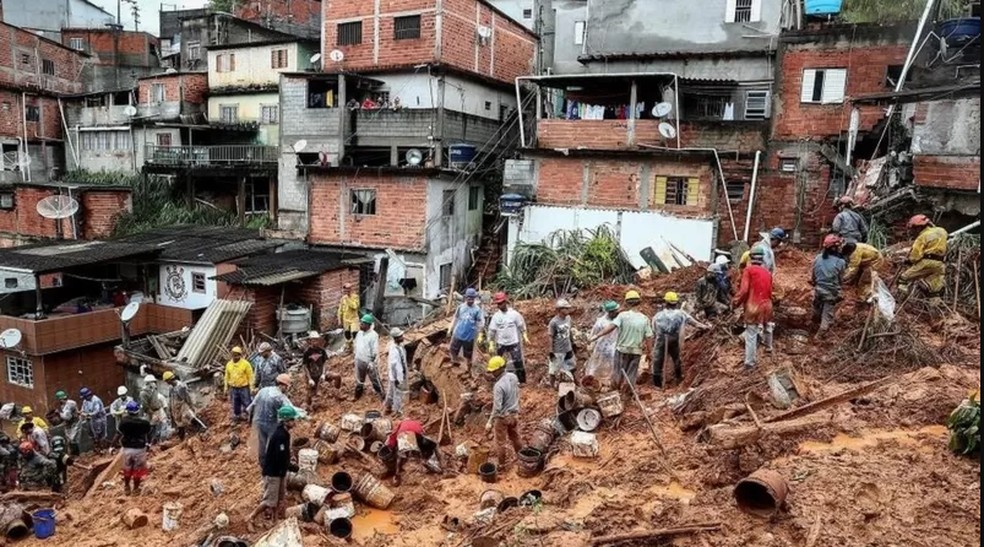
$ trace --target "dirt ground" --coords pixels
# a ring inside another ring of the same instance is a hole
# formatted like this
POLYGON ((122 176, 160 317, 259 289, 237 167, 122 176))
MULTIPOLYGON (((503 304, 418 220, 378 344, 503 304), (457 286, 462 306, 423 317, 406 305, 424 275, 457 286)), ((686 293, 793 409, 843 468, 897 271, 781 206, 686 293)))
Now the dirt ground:
MULTIPOLYGON (((742 344, 733 318, 722 319, 710 332, 693 332, 684 347, 686 373, 683 385, 660 391, 645 383, 639 388, 642 405, 653 422, 666 456, 657 449, 641 410, 631 399, 623 399, 626 413, 598 429, 599 457, 577 460, 564 437, 556 442, 542 474, 521 479, 510 465, 494 486, 483 482, 454 457, 454 446, 465 441, 492 448, 484 433, 485 416, 472 415, 463 427, 452 427, 453 444, 442 447, 446 472, 432 475, 413 461, 389 511, 370 510, 359 504, 351 544, 368 546, 495 545, 563 546, 588 545, 598 536, 701 523, 717 523, 717 529, 660 541, 678 546, 806 546, 978 545, 980 536, 980 459, 954 456, 947 449, 946 416, 962 399, 980 387, 980 336, 977 322, 909 304, 889 331, 864 352, 857 351, 867 312, 850 290, 838 313, 838 323, 831 333, 816 341, 809 330, 810 289, 806 283, 811 256, 789 249, 778 256, 777 288, 784 296, 777 312, 776 349, 755 371, 742 371, 742 344), (766 375, 783 369, 793 375, 806 401, 816 401, 888 375, 888 384, 817 413, 818 425, 795 433, 765 436, 743 448, 728 450, 705 441, 704 428, 719 423, 754 426, 753 418, 743 409, 746 400, 762 421, 783 412, 771 404, 766 375), (733 498, 734 483, 761 467, 776 471, 788 481, 790 492, 781 511, 767 520, 740 512, 733 498), (481 494, 492 487, 511 497, 533 489, 543 492, 542 505, 508 509, 487 526, 473 523, 481 494), (447 516, 464 523, 456 532, 440 526, 447 516), (677 410, 668 399, 690 392, 677 410)), ((261 496, 255 454, 247 450, 248 430, 229 424, 227 404, 215 403, 202 414, 211 427, 207 434, 152 453, 153 471, 142 497, 124 497, 118 476, 83 500, 79 475, 74 472, 71 498, 58 507, 58 535, 46 541, 24 540, 19 545, 70 545, 80 547, 192 545, 204 536, 202 528, 223 512, 232 522, 226 533, 253 540, 262 533, 248 533, 245 520, 261 496), (162 532, 162 505, 170 500, 184 504, 178 532, 162 532), (122 512, 135 506, 150 515, 149 526, 129 531, 121 521, 122 512), (228 452, 220 448, 234 434, 244 441, 228 452)), ((553 311, 550 300, 517 303, 531 330, 526 356, 531 378, 522 393, 522 436, 528 440, 540 419, 555 417, 556 390, 541 383, 549 343, 546 326, 553 311)), ((317 423, 327 420, 337 423, 343 413, 381 409, 371 390, 359 403, 346 402, 327 391, 319 397, 311 419, 296 427, 294 437, 312 437, 317 423)), ((463 390, 445 363, 445 345, 438 334, 434 346, 418 345, 414 354, 451 402, 463 390)), ((574 318, 580 330, 589 331, 603 299, 620 299, 626 287, 603 287, 576 296, 574 318)), ((665 290, 690 291, 701 270, 695 267, 643 283, 648 314, 665 290)), ((436 436, 442 405, 413 400, 408 404, 408 416, 432 425, 428 432, 436 436)), ((319 465, 322 480, 341 468, 358 477, 369 469, 360 458, 347 457, 335 465, 319 465)), ((337 543, 315 524, 303 524, 305 546, 337 543)), ((337 358, 330 364, 346 376, 341 395, 351 398, 351 360, 337 358)), ((303 402, 302 388, 295 388, 291 400, 303 402)), ((656 545, 653 539, 620 545, 656 545)), ((583 363, 587 349, 580 348, 579 363, 583 363)))

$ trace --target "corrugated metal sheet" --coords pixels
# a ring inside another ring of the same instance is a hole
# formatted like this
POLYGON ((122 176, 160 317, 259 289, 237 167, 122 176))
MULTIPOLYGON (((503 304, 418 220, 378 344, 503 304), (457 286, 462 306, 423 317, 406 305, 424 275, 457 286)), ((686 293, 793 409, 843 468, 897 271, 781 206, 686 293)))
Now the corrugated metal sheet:
POLYGON ((244 301, 215 300, 209 306, 192 330, 177 356, 177 361, 193 368, 201 368, 211 365, 222 352, 227 351, 230 343, 251 306, 252 302, 244 301))

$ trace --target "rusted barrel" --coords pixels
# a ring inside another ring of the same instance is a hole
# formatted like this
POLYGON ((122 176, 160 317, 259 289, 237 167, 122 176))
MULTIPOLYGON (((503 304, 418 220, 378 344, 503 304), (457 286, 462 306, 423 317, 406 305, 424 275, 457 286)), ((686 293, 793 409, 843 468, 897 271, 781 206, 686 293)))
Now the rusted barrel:
POLYGON ((353 526, 351 522, 348 518, 339 518, 331 521, 328 525, 329 533, 334 537, 342 539, 348 539, 351 535, 353 530, 353 526))
POLYGON ((364 424, 361 429, 361 434, 364 439, 371 442, 383 442, 393 430, 393 421, 387 418, 377 418, 372 421, 364 424))
POLYGON ((766 469, 760 469, 738 482, 734 490, 734 495, 739 509, 747 513, 764 518, 769 518, 780 510, 784 503, 789 489, 786 479, 776 472, 766 469))
POLYGON ((333 444, 338 438, 341 432, 341 429, 333 424, 326 422, 322 422, 317 428, 314 435, 319 439, 333 444))
POLYGON ((537 475, 541 468, 543 460, 542 452, 532 447, 527 447, 520 450, 517 455, 518 462, 517 467, 517 475, 524 478, 529 478, 537 475))
POLYGON ((334 492, 341 493, 348 493, 352 488, 353 484, 353 480, 350 474, 344 471, 340 471, 333 474, 331 478, 331 487, 334 492))
POLYGON ((492 462, 486 462, 480 466, 479 473, 481 480, 487 483, 493 483, 497 482, 497 473, 498 469, 496 464, 492 462))
POLYGON ((557 433, 553 425, 553 421, 549 419, 545 419, 538 423, 533 433, 532 438, 530 443, 530 447, 542 453, 546 452, 552 445, 556 437, 557 433))
POLYGON ((368 505, 375 508, 384 510, 388 508, 395 498, 395 494, 378 480, 370 474, 365 474, 354 485, 353 490, 356 496, 368 505))

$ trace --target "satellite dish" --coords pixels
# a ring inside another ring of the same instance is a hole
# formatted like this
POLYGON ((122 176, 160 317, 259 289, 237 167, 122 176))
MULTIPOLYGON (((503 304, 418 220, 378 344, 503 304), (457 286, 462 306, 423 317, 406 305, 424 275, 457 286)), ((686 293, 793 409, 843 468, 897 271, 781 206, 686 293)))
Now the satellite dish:
POLYGON ((177 72, 177 70, 176 69, 172 67, 165 70, 165 74, 176 74, 177 72))
POLYGON ((652 110, 652 115, 657 118, 661 118, 666 116, 672 111, 672 107, 671 103, 665 102, 661 102, 656 104, 652 110))
POLYGON ((491 38, 492 32, 490 28, 486 26, 479 26, 477 30, 478 34, 481 38, 486 39, 491 38))
POLYGON ((38 202, 36 207, 38 214, 47 219, 61 219, 73 216, 79 209, 79 204, 75 199, 62 195, 52 195, 43 199, 38 202))
POLYGON ((329 52, 329 59, 334 62, 341 62, 344 58, 344 53, 340 50, 336 49, 329 52))
POLYGON ((131 302, 123 308, 120 314, 120 320, 125 323, 131 321, 136 315, 141 305, 137 302, 131 302))
POLYGON ((658 127, 659 132, 664 138, 668 139, 672 139, 676 137, 676 131, 673 125, 669 123, 665 122, 661 122, 658 127))
POLYGON ((292 148, 295 153, 298 153, 304 150, 307 146, 307 141, 303 139, 296 141, 292 148))
POLYGON ((0 333, 0 348, 8 349, 16 347, 22 341, 22 335, 21 331, 15 328, 9 328, 0 333))
POLYGON ((310 57, 309 61, 312 65, 317 63, 321 60, 322 56, 320 53, 316 53, 310 57))
POLYGON ((137 108, 132 105, 128 105, 124 107, 123 111, 126 116, 131 117, 135 116, 137 113, 137 108))
POLYGON ((407 151, 405 157, 406 161, 409 165, 414 166, 420 165, 423 160, 423 153, 418 149, 411 149, 407 151))

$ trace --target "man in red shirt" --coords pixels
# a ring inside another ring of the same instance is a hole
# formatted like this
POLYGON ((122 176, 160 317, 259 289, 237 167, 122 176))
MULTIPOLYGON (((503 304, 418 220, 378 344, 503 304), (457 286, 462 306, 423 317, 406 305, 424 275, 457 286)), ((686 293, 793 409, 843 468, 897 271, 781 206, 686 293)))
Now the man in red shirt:
POLYGON ((747 370, 753 368, 757 362, 757 347, 759 335, 762 334, 767 351, 772 352, 773 311, 772 302, 773 284, 772 275, 763 265, 764 252, 757 247, 751 251, 750 260, 751 264, 743 271, 739 291, 733 302, 734 306, 744 306, 745 336, 745 359, 744 364, 747 370))
POLYGON ((401 479, 402 468, 411 455, 419 455, 425 462, 425 467, 434 472, 439 472, 440 468, 439 462, 436 458, 437 444, 426 437, 421 423, 415 420, 405 419, 398 423, 394 430, 385 441, 385 446, 390 449, 390 455, 388 461, 384 460, 392 476, 392 486, 399 486, 401 479), (405 436, 412 436, 413 440, 407 439, 402 444, 398 439, 405 436))

